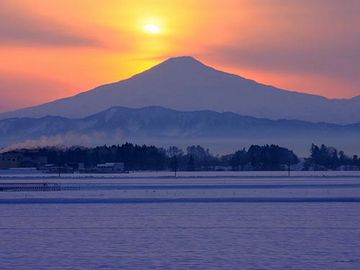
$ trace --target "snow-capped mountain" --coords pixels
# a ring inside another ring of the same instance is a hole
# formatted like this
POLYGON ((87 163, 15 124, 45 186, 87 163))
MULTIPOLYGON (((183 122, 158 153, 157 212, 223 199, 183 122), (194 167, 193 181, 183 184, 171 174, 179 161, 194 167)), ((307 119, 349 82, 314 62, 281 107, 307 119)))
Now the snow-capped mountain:
POLYGON ((81 119, 72 119, 55 116, 49 116, 41 118, 16 118, 0 120, 0 146, 4 146, 29 141, 36 145, 57 144, 74 145, 99 145, 107 143, 122 143, 128 141, 148 144, 153 143, 160 145, 169 145, 174 144, 187 145, 195 143, 204 144, 223 152, 227 149, 231 151, 239 147, 256 143, 276 143, 290 146, 301 153, 307 151, 311 143, 328 143, 352 151, 360 151, 358 140, 360 136, 360 124, 346 125, 307 122, 295 120, 272 120, 243 116, 229 112, 220 113, 212 111, 179 111, 158 107, 149 107, 136 109, 121 107, 115 107, 81 119))
POLYGON ((345 124, 360 122, 360 100, 358 96, 352 99, 330 99, 319 96, 283 90, 249 80, 239 76, 220 71, 205 65, 191 57, 179 57, 170 59, 144 72, 122 81, 104 85, 77 95, 37 106, 0 114, 0 119, 15 117, 43 117, 48 115, 72 118, 79 118, 88 116, 116 106, 122 106, 132 108, 139 108, 149 106, 161 106, 182 111, 205 110, 210 110, 218 112, 229 111, 243 115, 272 119, 294 119, 315 122, 324 122, 345 124))

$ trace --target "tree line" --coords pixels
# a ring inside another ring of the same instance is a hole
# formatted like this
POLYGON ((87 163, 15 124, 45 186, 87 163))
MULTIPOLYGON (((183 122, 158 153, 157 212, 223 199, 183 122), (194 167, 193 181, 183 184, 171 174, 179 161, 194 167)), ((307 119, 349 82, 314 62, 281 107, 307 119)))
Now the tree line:
POLYGON ((212 155, 209 150, 197 145, 189 146, 184 150, 174 146, 170 147, 166 149, 153 146, 139 145, 128 143, 122 145, 100 146, 91 148, 83 147, 71 147, 63 149, 52 147, 33 149, 23 149, 5 153, 5 154, 20 153, 24 155, 41 156, 46 157, 49 164, 53 164, 57 166, 77 166, 80 162, 86 167, 90 168, 102 163, 116 162, 123 162, 126 171, 157 170, 189 171, 212 170, 245 170, 268 171, 288 170, 291 167, 297 166, 296 169, 309 170, 335 170, 342 167, 349 169, 353 169, 360 168, 360 160, 357 155, 350 157, 346 155, 343 151, 339 151, 333 147, 323 145, 319 146, 313 144, 310 149, 310 156, 304 159, 300 159, 292 150, 276 145, 252 145, 247 149, 242 149, 231 154, 225 155, 212 155))
POLYGON ((357 154, 351 157, 345 154, 344 151, 338 151, 336 148, 324 145, 319 146, 312 144, 310 151, 310 157, 305 159, 304 168, 306 170, 335 170, 339 168, 339 167, 358 169, 360 168, 360 160, 357 154))

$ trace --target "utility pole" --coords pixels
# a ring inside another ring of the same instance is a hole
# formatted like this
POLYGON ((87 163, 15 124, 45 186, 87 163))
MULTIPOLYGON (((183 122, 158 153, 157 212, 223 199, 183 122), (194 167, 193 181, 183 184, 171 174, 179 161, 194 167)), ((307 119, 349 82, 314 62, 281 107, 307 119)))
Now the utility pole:
POLYGON ((291 173, 291 164, 289 160, 288 162, 288 177, 290 177, 291 173))
POLYGON ((173 166, 175 179, 177 176, 177 170, 178 164, 177 157, 175 154, 173 157, 173 166))

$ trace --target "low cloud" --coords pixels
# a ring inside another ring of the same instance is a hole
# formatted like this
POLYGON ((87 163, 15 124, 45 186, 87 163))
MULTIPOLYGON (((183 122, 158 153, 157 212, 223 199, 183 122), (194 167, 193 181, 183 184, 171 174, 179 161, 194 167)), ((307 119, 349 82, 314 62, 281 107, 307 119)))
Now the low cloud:
POLYGON ((314 74, 335 77, 357 81, 360 76, 360 53, 356 44, 340 44, 337 46, 333 43, 331 44, 320 44, 314 47, 310 46, 299 47, 285 46, 282 44, 268 44, 268 46, 236 47, 214 47, 210 48, 212 58, 218 61, 226 64, 243 68, 248 68, 256 70, 266 70, 295 73, 306 74, 314 74))
MULTIPOLYGON (((304 78, 308 76, 309 80, 315 76, 322 79, 316 82, 324 82, 325 85, 336 80, 338 85, 351 86, 352 89, 347 91, 359 95, 360 87, 360 28, 355 26, 360 24, 360 2, 356 0, 339 1, 331 0, 315 0, 310 2, 301 0, 288 1, 276 0, 268 1, 254 0, 253 2, 246 1, 253 12, 254 20, 246 20, 232 29, 231 41, 224 44, 206 45, 204 49, 204 55, 223 65, 234 67, 245 70, 283 74, 288 74, 292 77, 304 78)), ((337 92, 341 93, 345 90, 338 87, 337 92)), ((330 92, 324 86, 322 92, 330 92)))
POLYGON ((95 38, 74 32, 69 26, 48 20, 25 12, 17 7, 10 4, 10 2, 5 1, 0 3, 0 43, 2 46, 7 45, 44 46, 85 46, 96 47, 101 46, 100 42, 95 38))
POLYGON ((54 100, 52 99, 63 97, 64 90, 69 87, 65 84, 54 80, 43 78, 37 78, 22 74, 4 73, 0 73, 0 113, 32 105, 36 105, 44 102, 54 100))

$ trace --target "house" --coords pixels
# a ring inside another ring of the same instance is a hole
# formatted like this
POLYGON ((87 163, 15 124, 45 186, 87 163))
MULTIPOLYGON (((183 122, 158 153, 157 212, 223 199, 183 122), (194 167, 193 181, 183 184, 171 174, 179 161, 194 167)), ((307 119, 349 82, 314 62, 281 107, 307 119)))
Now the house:
POLYGON ((40 156, 38 152, 29 152, 11 151, 13 152, 8 152, 0 154, 0 169, 17 168, 21 168, 38 167, 47 163, 47 157, 41 155, 40 156))
POLYGON ((124 172, 125 168, 124 163, 120 162, 122 163, 109 163, 97 164, 96 171, 96 172, 101 173, 115 173, 124 172))

